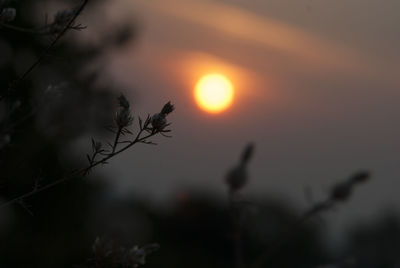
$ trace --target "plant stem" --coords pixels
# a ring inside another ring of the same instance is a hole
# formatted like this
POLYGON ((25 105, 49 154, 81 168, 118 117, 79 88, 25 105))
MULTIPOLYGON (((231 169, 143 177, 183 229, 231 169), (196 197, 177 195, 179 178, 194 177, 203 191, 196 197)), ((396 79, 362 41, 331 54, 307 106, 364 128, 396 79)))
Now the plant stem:
POLYGON ((116 135, 112 149, 112 153, 114 153, 117 147, 120 136, 121 135, 122 127, 119 126, 116 135))
POLYGON ((234 263, 234 267, 237 268, 242 268, 243 266, 243 258, 242 245, 241 224, 241 213, 240 208, 238 208, 236 203, 235 200, 235 195, 234 191, 230 190, 229 190, 228 194, 231 216, 232 227, 233 237, 233 243, 234 263))
POLYGON ((71 180, 75 178, 84 177, 87 175, 90 170, 97 166, 101 164, 105 164, 108 160, 121 153, 128 149, 137 143, 141 142, 159 133, 151 133, 142 137, 143 129, 141 129, 138 133, 134 140, 127 145, 118 150, 111 153, 99 160, 90 164, 90 165, 82 169, 73 171, 68 175, 64 177, 54 181, 42 187, 33 190, 28 192, 8 201, 7 201, 0 205, 0 209, 4 208, 13 204, 18 203, 23 200, 44 191, 52 188, 58 185, 71 180))

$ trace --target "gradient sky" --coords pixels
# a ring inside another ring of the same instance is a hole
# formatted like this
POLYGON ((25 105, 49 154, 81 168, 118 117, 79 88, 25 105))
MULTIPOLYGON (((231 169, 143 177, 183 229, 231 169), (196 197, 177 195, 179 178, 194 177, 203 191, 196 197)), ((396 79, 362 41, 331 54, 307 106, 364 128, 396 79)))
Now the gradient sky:
POLYGON ((110 10, 110 16, 139 22, 141 33, 138 41, 109 62, 114 78, 125 87, 136 111, 142 114, 157 112, 167 100, 171 100, 176 106, 176 111, 171 115, 173 139, 158 139, 159 146, 140 146, 121 156, 105 170, 116 183, 118 191, 144 195, 160 200, 164 200, 187 188, 206 189, 222 196, 226 193, 223 177, 228 169, 235 163, 244 145, 249 141, 255 141, 256 153, 250 168, 251 180, 243 193, 249 197, 263 195, 290 201, 302 208, 308 206, 302 191, 307 185, 313 189, 316 199, 325 195, 331 185, 355 171, 366 169, 373 173, 373 180, 359 187, 350 202, 328 217, 334 228, 378 214, 388 207, 399 208, 400 144, 400 76, 400 29, 400 1, 396 0, 191 0, 142 0, 138 1, 118 0, 110 10), (208 72, 221 72, 230 77, 237 89, 232 108, 219 115, 210 115, 198 109, 193 98, 193 88, 197 78, 208 72))

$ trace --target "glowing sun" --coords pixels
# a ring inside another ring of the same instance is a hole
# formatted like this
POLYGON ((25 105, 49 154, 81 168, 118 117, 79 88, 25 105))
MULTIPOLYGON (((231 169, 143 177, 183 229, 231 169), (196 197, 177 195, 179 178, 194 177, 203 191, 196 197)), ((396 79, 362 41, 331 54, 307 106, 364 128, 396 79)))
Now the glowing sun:
POLYGON ((200 78, 195 87, 194 93, 196 101, 200 108, 208 112, 213 113, 217 113, 221 112, 230 106, 233 100, 234 90, 233 85, 228 78, 220 74, 208 74, 200 78))

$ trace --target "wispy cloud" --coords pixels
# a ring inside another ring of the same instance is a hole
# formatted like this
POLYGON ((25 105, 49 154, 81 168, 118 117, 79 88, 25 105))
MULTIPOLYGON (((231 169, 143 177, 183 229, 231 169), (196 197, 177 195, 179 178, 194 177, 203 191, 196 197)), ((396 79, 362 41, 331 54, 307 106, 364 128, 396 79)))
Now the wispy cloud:
POLYGON ((318 68, 335 69, 340 69, 354 72, 367 71, 364 63, 365 59, 357 51, 337 42, 330 41, 293 25, 291 25, 256 14, 250 11, 228 4, 206 0, 198 1, 157 0, 141 2, 145 7, 159 13, 192 23, 211 28, 222 33, 249 43, 253 45, 265 47, 265 49, 272 50, 288 55, 301 62, 318 68))

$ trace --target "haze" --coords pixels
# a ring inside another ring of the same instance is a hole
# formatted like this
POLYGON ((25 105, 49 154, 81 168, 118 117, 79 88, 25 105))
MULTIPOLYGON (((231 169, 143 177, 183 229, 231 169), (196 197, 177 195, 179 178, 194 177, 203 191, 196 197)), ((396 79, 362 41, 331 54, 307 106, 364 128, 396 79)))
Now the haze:
POLYGON ((323 196, 333 183, 361 169, 372 171, 373 179, 357 191, 349 203, 342 207, 330 217, 333 228, 377 214, 388 208, 398 209, 400 199, 398 192, 400 136, 399 75, 400 66, 399 0, 355 0, 337 1, 325 0, 211 1, 145 0, 139 1, 116 1, 111 16, 130 18, 141 27, 139 40, 110 63, 113 73, 125 86, 137 112, 144 114, 158 110, 165 101, 171 100, 176 106, 176 112, 171 117, 174 138, 161 141, 157 147, 142 146, 128 152, 106 170, 112 175, 118 192, 146 195, 161 201, 173 199, 180 191, 196 188, 206 189, 223 197, 225 190, 223 179, 226 172, 237 160, 239 153, 247 142, 252 141, 257 145, 254 161, 250 164, 251 181, 243 193, 247 196, 269 196, 290 201, 300 207, 308 206, 303 194, 304 186, 312 187, 316 199, 323 196), (205 72, 220 71, 230 76, 236 88, 235 103, 226 113, 215 116, 204 113, 196 106, 192 93, 195 82, 205 72))

